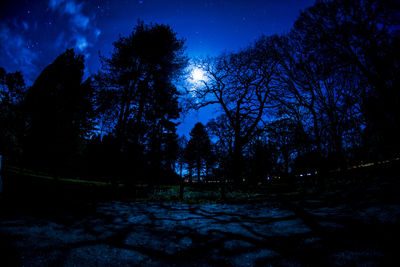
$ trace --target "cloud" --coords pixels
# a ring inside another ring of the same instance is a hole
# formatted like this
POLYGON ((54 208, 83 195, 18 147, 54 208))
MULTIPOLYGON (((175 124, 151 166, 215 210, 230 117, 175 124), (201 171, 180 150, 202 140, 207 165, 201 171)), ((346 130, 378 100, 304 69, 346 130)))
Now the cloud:
POLYGON ((101 30, 100 29, 96 29, 95 31, 95 35, 97 39, 100 35, 101 33, 101 30))
POLYGON ((78 27, 82 29, 87 29, 90 20, 89 19, 89 18, 80 14, 77 14, 72 17, 72 22, 78 27))
POLYGON ((69 38, 64 35, 59 35, 56 41, 56 47, 61 46, 62 42, 72 44, 78 51, 84 52, 89 47, 93 45, 88 41, 87 36, 95 37, 97 38, 101 33, 101 31, 91 24, 90 16, 84 13, 84 4, 80 3, 75 0, 49 0, 49 6, 52 11, 60 13, 67 18, 71 26, 66 32, 70 36, 69 38))
POLYGON ((57 36, 55 43, 55 46, 57 49, 62 48, 60 49, 64 49, 65 39, 65 34, 66 33, 62 32, 57 36))
POLYGON ((83 5, 82 3, 78 3, 74 0, 50 0, 49 2, 49 6, 53 11, 57 11, 65 15, 69 16, 69 19, 73 26, 85 30, 88 26, 90 21, 89 17, 84 14, 83 13, 83 5))
POLYGON ((25 31, 29 29, 29 24, 27 22, 23 21, 22 24, 25 31))
POLYGON ((61 4, 65 2, 65 0, 50 0, 49 5, 53 10, 59 7, 61 4))
POLYGON ((27 82, 27 83, 31 82, 35 75, 37 74, 38 68, 36 64, 38 59, 38 54, 30 49, 29 42, 21 35, 16 31, 11 30, 9 26, 5 24, 0 24, 0 53, 2 56, 0 59, 0 65, 4 66, 8 66, 9 70, 7 71, 16 71, 21 70, 27 82))
POLYGON ((65 7, 65 12, 71 14, 75 14, 81 11, 82 7, 82 4, 77 4, 73 1, 68 1, 70 2, 66 2, 65 7))
POLYGON ((77 36, 76 38, 75 47, 81 51, 82 53, 89 45, 87 41, 86 37, 82 36, 77 36))

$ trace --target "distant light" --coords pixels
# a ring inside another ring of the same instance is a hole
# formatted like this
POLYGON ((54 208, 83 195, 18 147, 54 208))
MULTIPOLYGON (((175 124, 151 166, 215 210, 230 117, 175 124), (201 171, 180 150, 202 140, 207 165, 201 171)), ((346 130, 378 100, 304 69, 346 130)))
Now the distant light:
POLYGON ((303 174, 300 174, 300 177, 303 177, 303 174))
POLYGON ((269 180, 270 180, 270 177, 266 178, 269 180))
POLYGON ((307 173, 307 176, 311 176, 311 173, 307 173))

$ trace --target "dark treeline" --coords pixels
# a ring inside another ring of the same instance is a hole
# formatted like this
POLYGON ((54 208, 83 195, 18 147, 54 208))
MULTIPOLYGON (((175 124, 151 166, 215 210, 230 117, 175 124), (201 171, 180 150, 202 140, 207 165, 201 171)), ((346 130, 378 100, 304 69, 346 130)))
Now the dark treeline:
POLYGON ((353 1, 319 1, 301 13, 289 33, 279 36, 262 36, 241 51, 198 60, 195 65, 205 71, 204 80, 190 87, 186 94, 179 91, 176 85, 178 80, 185 80, 189 61, 184 52, 184 41, 179 39, 169 26, 139 22, 131 34, 114 42, 114 49, 110 57, 102 57, 102 70, 83 81, 84 59, 69 49, 42 71, 31 87, 26 87, 20 72, 8 73, 0 68, 0 150, 9 164, 47 172, 56 176, 65 175, 112 181, 157 183, 176 182, 185 175, 188 180, 221 180, 259 182, 272 177, 291 177, 295 174, 318 173, 339 168, 345 168, 357 163, 398 157, 400 150, 400 86, 400 7, 398 1, 359 0, 353 1), (199 123, 194 126, 188 140, 176 134, 177 122, 184 106, 199 109, 208 105, 218 105, 221 112, 206 125, 199 123))
POLYGON ((57 57, 54 62, 45 68, 30 88, 26 87, 19 73, 8 74, 1 68, 1 153, 5 155, 9 164, 44 172, 55 176, 80 177, 98 179, 117 182, 133 182, 142 181, 154 183, 167 182, 176 180, 175 165, 178 150, 176 128, 180 112, 178 101, 179 93, 174 83, 183 73, 188 61, 184 53, 183 41, 178 39, 169 26, 154 24, 149 25, 139 22, 130 36, 122 37, 114 43, 114 49, 110 57, 101 57, 102 69, 96 74, 83 81, 84 57, 70 50, 57 57))
POLYGON ((347 1, 338 0, 334 1, 318 1, 300 14, 291 31, 283 36, 263 36, 247 47, 236 53, 225 54, 213 59, 200 60, 198 64, 208 75, 202 85, 194 90, 195 100, 192 106, 199 108, 212 104, 219 105, 223 114, 210 122, 207 127, 217 140, 216 147, 219 170, 223 177, 241 182, 243 178, 254 182, 272 175, 281 176, 318 172, 351 166, 356 163, 396 157, 400 151, 399 134, 400 119, 399 115, 400 33, 400 6, 398 1, 384 1, 368 0, 347 1))

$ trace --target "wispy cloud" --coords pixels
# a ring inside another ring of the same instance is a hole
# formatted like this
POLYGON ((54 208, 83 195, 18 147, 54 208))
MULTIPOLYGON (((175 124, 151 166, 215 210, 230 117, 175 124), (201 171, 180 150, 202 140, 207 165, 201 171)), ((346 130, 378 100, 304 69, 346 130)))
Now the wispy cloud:
POLYGON ((95 31, 95 35, 97 39, 100 35, 101 33, 101 30, 100 29, 96 29, 95 31))
POLYGON ((6 65, 12 68, 12 69, 8 71, 15 71, 20 70, 24 75, 28 83, 32 81, 38 70, 36 63, 38 59, 38 54, 30 48, 29 42, 20 34, 16 31, 14 31, 6 24, 2 23, 0 26, 0 54, 3 55, 0 61, 0 65, 6 65))
POLYGON ((87 28, 89 24, 89 18, 80 14, 77 14, 72 17, 72 22, 78 27, 82 29, 87 29, 87 28))
POLYGON ((22 23, 24 30, 27 30, 25 31, 29 30, 29 24, 27 22, 23 21, 22 23))
POLYGON ((88 41, 88 37, 84 36, 94 36, 97 38, 101 33, 101 31, 91 24, 91 20, 90 16, 86 15, 84 11, 84 3, 79 3, 75 0, 49 0, 49 8, 55 12, 58 12, 67 17, 69 22, 71 25, 71 33, 68 39, 63 35, 59 35, 56 44, 60 45, 62 40, 66 41, 65 43, 74 45, 74 48, 85 54, 88 47, 92 46, 92 43, 88 41))
POLYGON ((65 38, 65 33, 63 32, 61 32, 57 37, 55 41, 55 45, 56 49, 64 49, 63 44, 64 46, 65 38))
POLYGON ((86 37, 82 36, 78 36, 80 35, 76 36, 75 45, 75 47, 79 49, 81 52, 85 50, 88 46, 89 45, 87 40, 86 37))
POLYGON ((59 6, 64 2, 66 1, 64 0, 50 0, 49 5, 52 9, 55 9, 59 6))
POLYGON ((81 11, 82 7, 82 4, 76 4, 75 2, 71 1, 67 1, 65 5, 65 12, 72 14, 76 14, 76 13, 81 11))

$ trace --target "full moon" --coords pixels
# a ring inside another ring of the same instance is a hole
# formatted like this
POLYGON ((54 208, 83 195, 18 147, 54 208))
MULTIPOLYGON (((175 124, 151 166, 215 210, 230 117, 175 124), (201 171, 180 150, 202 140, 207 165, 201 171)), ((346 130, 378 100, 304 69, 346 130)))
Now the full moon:
POLYGON ((202 81, 207 81, 207 79, 206 72, 199 68, 195 67, 194 66, 191 72, 191 79, 193 82, 194 83, 200 83, 202 81))

